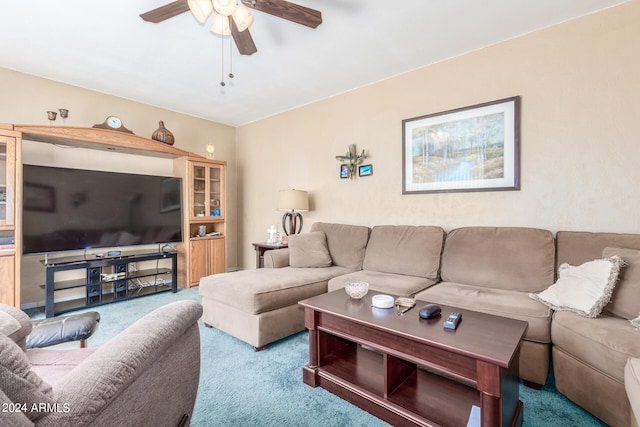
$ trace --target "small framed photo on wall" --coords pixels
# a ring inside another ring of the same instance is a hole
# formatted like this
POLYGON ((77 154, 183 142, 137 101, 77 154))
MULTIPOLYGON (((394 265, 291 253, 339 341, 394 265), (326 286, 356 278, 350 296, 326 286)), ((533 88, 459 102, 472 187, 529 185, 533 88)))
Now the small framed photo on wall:
POLYGON ((340 178, 348 178, 350 177, 350 173, 349 166, 345 164, 342 164, 340 168, 340 178))
POLYGON ((358 173, 360 177, 373 175, 372 174, 373 172, 371 164, 366 165, 362 165, 358 167, 358 173))

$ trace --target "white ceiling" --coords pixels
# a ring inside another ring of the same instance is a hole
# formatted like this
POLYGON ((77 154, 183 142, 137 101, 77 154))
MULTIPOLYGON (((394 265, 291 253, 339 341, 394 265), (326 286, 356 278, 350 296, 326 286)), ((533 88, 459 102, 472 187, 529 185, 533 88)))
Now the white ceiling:
POLYGON ((0 66, 234 126, 241 125, 508 39, 625 2, 620 0, 408 0, 389 2, 378 0, 292 0, 296 3, 322 11, 323 23, 314 30, 254 10, 255 20, 250 30, 258 50, 253 56, 240 56, 235 49, 232 58, 234 78, 221 87, 221 49, 224 42, 225 68, 229 63, 229 41, 211 33, 188 12, 158 24, 143 22, 139 14, 163 5, 172 0, 3 0, 0 4, 0 66), (385 4, 391 5, 393 10, 385 10, 385 4))

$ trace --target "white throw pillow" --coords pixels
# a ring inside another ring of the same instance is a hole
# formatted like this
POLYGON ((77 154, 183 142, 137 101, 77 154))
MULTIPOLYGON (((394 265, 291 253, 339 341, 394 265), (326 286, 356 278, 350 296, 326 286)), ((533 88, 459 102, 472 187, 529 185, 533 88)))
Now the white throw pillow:
POLYGON ((611 298, 621 268, 625 263, 618 255, 608 258, 590 261, 579 266, 572 266, 566 263, 561 265, 558 270, 559 276, 555 284, 538 294, 529 294, 531 298, 539 301, 557 311, 570 311, 585 317, 594 318, 598 316, 611 298))

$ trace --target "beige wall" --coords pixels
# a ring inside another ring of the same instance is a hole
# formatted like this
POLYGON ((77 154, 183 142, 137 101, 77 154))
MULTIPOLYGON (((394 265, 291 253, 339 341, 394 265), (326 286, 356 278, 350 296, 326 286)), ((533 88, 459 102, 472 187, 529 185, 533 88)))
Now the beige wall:
MULTIPOLYGON (((60 108, 69 109, 69 118, 63 122, 59 115, 53 125, 90 127, 94 124, 103 122, 108 115, 118 115, 122 120, 124 125, 137 135, 149 137, 158 127, 158 123, 161 119, 176 138, 176 147, 204 156, 206 143, 214 143, 216 158, 228 161, 227 216, 228 267, 234 268, 237 264, 237 192, 235 187, 237 171, 235 155, 235 128, 228 126, 116 97, 0 68, 0 123, 48 125, 46 111, 51 110, 56 111, 60 108)), ((172 174, 172 162, 167 160, 87 150, 62 148, 47 144, 25 141, 23 149, 23 160, 27 163, 156 174, 172 174)), ((39 262, 39 256, 28 256, 23 261, 22 303, 26 304, 43 299, 38 285, 44 283, 44 269, 39 262)))
POLYGON ((558 230, 584 230, 640 233, 640 198, 638 194, 640 147, 637 128, 640 124, 640 0, 632 2, 471 53, 238 128, 239 247, 240 265, 249 269, 254 263, 251 242, 265 240, 267 226, 280 223, 281 213, 276 211, 277 190, 288 188, 310 190, 313 211, 304 214, 306 230, 315 221, 332 221, 367 225, 386 224, 437 224, 447 229, 468 225, 530 226, 558 230), (521 191, 401 195, 401 120, 517 95, 522 97, 521 191), (374 175, 349 181, 338 178, 339 163, 334 156, 344 154, 349 143, 367 150, 374 175))

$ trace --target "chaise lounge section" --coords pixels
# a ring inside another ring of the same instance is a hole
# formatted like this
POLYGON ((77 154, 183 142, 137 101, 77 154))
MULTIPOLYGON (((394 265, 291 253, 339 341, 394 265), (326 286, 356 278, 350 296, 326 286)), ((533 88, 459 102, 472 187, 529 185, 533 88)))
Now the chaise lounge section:
POLYGON ((199 289, 204 311, 203 318, 205 325, 219 329, 251 345, 258 351, 268 344, 305 329, 303 309, 298 305, 298 301, 327 292, 328 280, 361 269, 366 245, 369 237, 369 228, 362 226, 320 223, 314 223, 310 233, 289 237, 293 247, 299 246, 299 251, 292 254, 292 266, 289 261, 289 250, 285 249, 279 255, 276 250, 265 253, 265 267, 274 267, 213 275, 201 279, 199 289), (318 259, 317 252, 329 253, 330 258, 318 259))

